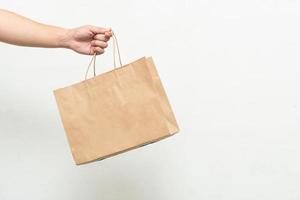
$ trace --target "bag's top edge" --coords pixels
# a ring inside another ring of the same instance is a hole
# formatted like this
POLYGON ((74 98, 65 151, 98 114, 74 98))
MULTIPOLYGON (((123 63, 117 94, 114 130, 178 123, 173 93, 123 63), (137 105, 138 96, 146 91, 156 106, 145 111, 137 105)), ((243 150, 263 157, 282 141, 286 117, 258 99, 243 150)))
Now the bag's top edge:
POLYGON ((139 61, 144 60, 151 58, 153 57, 149 57, 143 56, 145 57, 142 57, 131 62, 116 68, 102 73, 97 75, 97 76, 91 78, 84 80, 81 81, 73 84, 71 84, 67 86, 60 88, 58 88, 53 91, 54 93, 59 90, 70 87, 75 85, 80 84, 84 82, 88 82, 97 77, 98 76, 100 76, 106 74, 112 73, 113 71, 118 70, 131 64, 139 61))

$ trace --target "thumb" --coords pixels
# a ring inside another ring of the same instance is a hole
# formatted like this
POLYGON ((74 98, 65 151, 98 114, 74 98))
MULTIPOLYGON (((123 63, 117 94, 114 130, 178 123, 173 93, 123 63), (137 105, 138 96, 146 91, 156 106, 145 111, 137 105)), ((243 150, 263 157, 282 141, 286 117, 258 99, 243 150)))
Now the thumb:
POLYGON ((105 34, 106 32, 110 32, 111 30, 111 28, 104 28, 95 26, 91 26, 89 27, 91 31, 95 34, 105 34))

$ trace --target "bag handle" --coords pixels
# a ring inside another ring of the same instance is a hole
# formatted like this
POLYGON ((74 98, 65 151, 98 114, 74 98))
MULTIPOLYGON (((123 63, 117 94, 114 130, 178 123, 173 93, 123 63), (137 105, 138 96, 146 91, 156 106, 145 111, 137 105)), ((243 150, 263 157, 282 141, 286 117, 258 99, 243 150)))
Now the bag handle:
MULTIPOLYGON (((121 57, 119 49, 118 41, 116 37, 114 32, 112 31, 113 47, 113 57, 114 69, 116 69, 117 68, 116 63, 116 48, 117 50, 118 58, 120 67, 122 66, 121 57)), ((96 75, 96 70, 95 72, 96 64, 96 55, 98 54, 94 53, 90 62, 87 68, 85 76, 85 80, 87 80, 87 76, 91 65, 93 62, 93 72, 95 78, 96 75)))

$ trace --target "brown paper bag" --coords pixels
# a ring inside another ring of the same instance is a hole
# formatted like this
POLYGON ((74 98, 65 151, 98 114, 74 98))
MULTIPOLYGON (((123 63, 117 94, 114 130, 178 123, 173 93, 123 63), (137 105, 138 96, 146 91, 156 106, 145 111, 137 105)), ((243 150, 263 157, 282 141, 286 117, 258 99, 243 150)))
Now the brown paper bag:
MULTIPOLYGON (((129 64, 116 68, 115 55, 114 62, 115 69, 76 84, 63 88, 55 90, 54 93, 64 127, 76 165, 102 159, 154 142, 172 135, 180 131, 156 69, 152 58, 141 58, 129 64)), ((114 53, 116 44, 119 53, 116 37, 113 35, 114 53)), ((92 60, 95 68, 95 63, 96 55, 94 55, 92 60)), ((121 63, 120 54, 118 54, 120 63, 121 63)))

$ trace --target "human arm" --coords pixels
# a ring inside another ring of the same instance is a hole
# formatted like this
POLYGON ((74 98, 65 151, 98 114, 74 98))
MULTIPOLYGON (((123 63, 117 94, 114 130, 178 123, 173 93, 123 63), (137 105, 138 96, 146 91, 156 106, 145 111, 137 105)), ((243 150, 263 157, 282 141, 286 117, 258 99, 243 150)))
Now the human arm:
POLYGON ((102 28, 90 25, 84 26, 78 28, 68 29, 60 27, 43 24, 32 20, 12 12, 6 10, 0 9, 0 41, 7 43, 16 45, 34 47, 57 48, 66 48, 71 49, 79 53, 84 54, 102 54, 107 46, 107 42, 112 34, 111 29, 107 28, 102 28))

